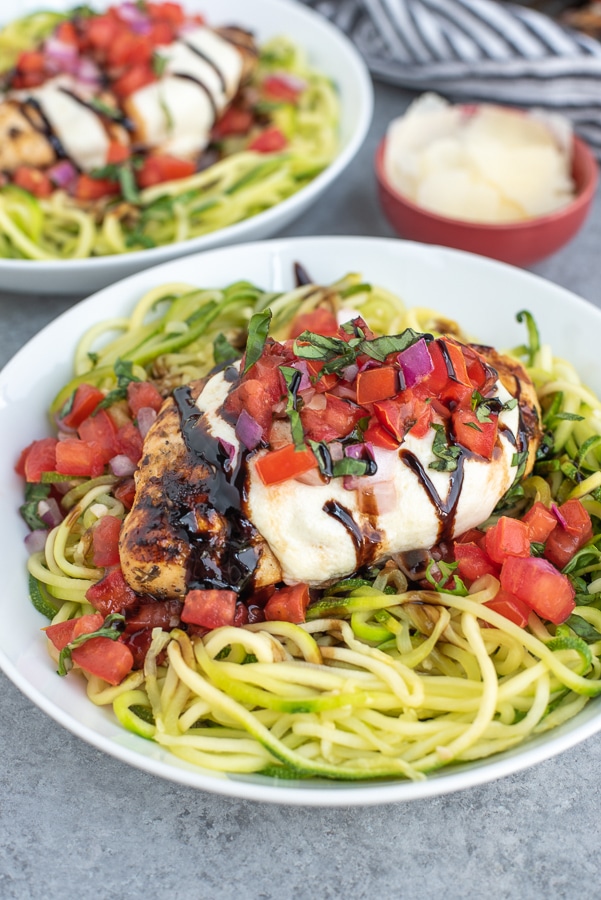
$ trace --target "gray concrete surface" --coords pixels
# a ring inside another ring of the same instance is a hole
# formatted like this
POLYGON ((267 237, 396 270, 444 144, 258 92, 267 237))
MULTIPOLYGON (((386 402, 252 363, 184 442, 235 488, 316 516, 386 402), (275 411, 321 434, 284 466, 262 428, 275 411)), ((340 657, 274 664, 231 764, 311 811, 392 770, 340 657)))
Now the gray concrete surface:
MULTIPOLYGON (((601 896, 600 820, 601 736, 523 773, 461 793, 405 804, 349 809, 291 808, 233 800, 172 784, 123 764, 79 740, 41 712, 0 673, 0 900, 94 900, 218 898, 222 900, 308 900, 314 898, 403 898, 419 900, 478 898, 534 900, 601 896)), ((331 234, 393 235, 377 204, 372 159, 388 120, 405 109, 408 96, 391 87, 377 86, 374 122, 368 140, 345 177, 331 189, 321 203, 286 231, 288 235, 331 234)), ((600 196, 585 229, 569 246, 534 270, 601 306, 601 200, 600 196)), ((38 329, 75 302, 61 297, 13 297, 0 293, 0 366, 38 329)))

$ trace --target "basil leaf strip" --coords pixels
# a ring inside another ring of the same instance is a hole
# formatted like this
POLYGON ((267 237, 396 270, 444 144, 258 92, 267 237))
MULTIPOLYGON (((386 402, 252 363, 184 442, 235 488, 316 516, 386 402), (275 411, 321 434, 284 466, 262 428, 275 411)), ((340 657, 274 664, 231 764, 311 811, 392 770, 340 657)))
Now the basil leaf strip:
POLYGON ((254 313, 249 322, 247 343, 243 374, 245 374, 251 367, 262 355, 265 345, 272 317, 272 311, 269 309, 254 313))
POLYGON ((117 380, 117 387, 110 391, 102 401, 97 406, 92 414, 95 415, 98 410, 109 407, 114 403, 127 397, 127 387, 132 382, 139 382, 142 380, 133 374, 133 362, 119 359, 114 363, 114 370, 117 380))
POLYGON ((416 333, 413 329, 409 328, 397 335, 386 335, 375 338, 371 340, 363 340, 358 347, 359 351, 379 361, 383 362, 390 353, 399 353, 415 343, 422 337, 428 338, 431 335, 424 335, 416 333))
POLYGON ((291 426, 292 438, 296 448, 303 448, 305 443, 303 427, 297 407, 297 393, 302 377, 301 371, 292 367, 280 366, 279 369, 283 376, 286 383, 288 393, 286 410, 291 426))
POLYGON ((457 460, 461 454, 461 447, 454 445, 450 445, 444 428, 441 424, 432 423, 431 427, 435 430, 435 434, 432 446, 432 451, 439 458, 429 464, 429 468, 438 471, 451 472, 457 470, 457 460))
POLYGON ((98 637, 107 637, 112 640, 118 640, 125 624, 125 617, 117 612, 109 615, 105 620, 101 628, 93 632, 80 635, 68 644, 60 651, 57 671, 59 675, 66 675, 72 667, 72 650, 91 639, 98 637))

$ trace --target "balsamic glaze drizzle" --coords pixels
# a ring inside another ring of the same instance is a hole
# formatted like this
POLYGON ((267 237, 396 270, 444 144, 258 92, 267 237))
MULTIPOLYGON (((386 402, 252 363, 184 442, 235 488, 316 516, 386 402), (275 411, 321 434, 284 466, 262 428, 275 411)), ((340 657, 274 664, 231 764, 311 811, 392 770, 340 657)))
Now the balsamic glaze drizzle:
POLYGON ((173 71, 170 74, 174 77, 190 81, 198 86, 206 95, 211 107, 214 120, 218 119, 218 110, 212 93, 206 84, 200 79, 187 73, 173 71))
POLYGON ((48 141, 59 159, 70 159, 69 155, 54 130, 37 99, 28 96, 22 103, 22 112, 36 131, 44 136, 48 141), (30 110, 34 110, 34 116, 31 115, 30 110))
POLYGON ((195 510, 182 511, 179 523, 192 549, 188 575, 189 588, 215 589, 230 589, 240 594, 251 584, 259 556, 253 544, 258 533, 241 508, 247 495, 245 453, 239 451, 237 465, 233 466, 227 447, 207 429, 203 414, 195 404, 189 385, 174 390, 174 399, 180 414, 182 435, 189 452, 206 469, 206 475, 199 487, 203 499, 196 503, 195 510), (218 528, 196 530, 196 513, 210 522, 214 510, 219 514, 218 528))
POLYGON ((221 88, 224 94, 227 92, 227 86, 221 69, 216 65, 214 61, 201 50, 193 44, 185 40, 180 41, 192 52, 204 61, 216 74, 219 80, 221 88))
POLYGON ((461 454, 457 460, 457 467, 455 471, 449 473, 450 477, 449 493, 445 501, 441 498, 421 461, 409 450, 401 450, 399 454, 401 461, 411 469, 420 481, 436 511, 439 521, 439 530, 437 541, 452 538, 457 508, 463 484, 465 454, 461 454))

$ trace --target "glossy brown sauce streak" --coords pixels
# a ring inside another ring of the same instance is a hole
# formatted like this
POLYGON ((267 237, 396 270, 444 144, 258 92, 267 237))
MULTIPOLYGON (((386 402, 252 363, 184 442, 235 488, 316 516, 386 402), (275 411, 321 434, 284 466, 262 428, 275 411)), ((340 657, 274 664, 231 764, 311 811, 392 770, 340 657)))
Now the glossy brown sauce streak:
POLYGON ((259 559, 254 543, 257 536, 256 530, 243 511, 243 504, 247 495, 245 455, 239 451, 237 464, 232 466, 228 452, 221 441, 213 436, 206 427, 204 415, 198 410, 191 393, 188 385, 175 389, 173 396, 180 415, 182 437, 188 450, 196 460, 202 463, 207 475, 198 487, 207 500, 196 504, 199 514, 210 519, 214 510, 219 514, 218 528, 214 531, 194 531, 194 510, 184 511, 178 521, 192 549, 188 575, 188 586, 205 589, 229 589, 241 594, 250 585, 259 559))
POLYGON ((224 94, 226 94, 226 84, 225 79, 221 70, 211 58, 193 44, 182 39, 182 43, 192 52, 205 62, 216 74, 219 80, 221 88, 224 94))
POLYGON ((417 477, 432 504, 435 508, 439 522, 439 530, 436 542, 452 538, 458 502, 460 497, 464 478, 464 465, 465 457, 463 453, 458 457, 456 470, 450 473, 450 485, 447 499, 443 500, 438 493, 424 466, 414 454, 407 450, 401 450, 399 454, 401 461, 411 469, 417 477))
POLYGON ((210 103, 214 120, 218 119, 218 112, 214 98, 208 86, 200 79, 187 73, 175 72, 169 73, 174 77, 187 80, 195 84, 202 89, 210 103))
POLYGON ((35 130, 47 139, 59 159, 65 159, 70 160, 70 157, 54 130, 44 112, 40 103, 34 97, 29 97, 22 102, 21 108, 23 113, 35 130), (32 116, 30 110, 35 111, 32 116))
POLYGON ((376 530, 365 535, 355 520, 351 512, 336 500, 330 500, 324 504, 323 511, 342 524, 351 538, 355 547, 357 562, 356 568, 369 565, 375 559, 381 536, 376 530))

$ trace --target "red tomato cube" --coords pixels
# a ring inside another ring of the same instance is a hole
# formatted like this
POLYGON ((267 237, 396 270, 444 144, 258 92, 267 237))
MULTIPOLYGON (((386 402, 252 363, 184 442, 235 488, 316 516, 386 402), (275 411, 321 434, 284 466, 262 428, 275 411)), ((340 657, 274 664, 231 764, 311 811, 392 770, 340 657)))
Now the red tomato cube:
POLYGON ((277 589, 269 599, 264 609, 265 619, 269 621, 284 621, 297 624, 305 621, 307 608, 309 604, 310 598, 308 585, 304 583, 297 584, 277 589))
POLYGON ((528 528, 522 521, 508 517, 502 516, 495 525, 488 530, 485 537, 485 548, 488 555, 494 562, 502 564, 508 556, 517 557, 530 557, 530 540, 528 528))
POLYGON ((233 591, 214 589, 194 589, 187 592, 181 616, 182 621, 191 624, 211 629, 234 624, 236 609, 237 594, 233 591))
POLYGON ((541 617, 556 624, 564 622, 572 612, 575 606, 575 591, 569 579, 545 559, 533 557, 526 558, 508 556, 502 566, 500 578, 502 588, 509 592, 532 608, 541 617))

